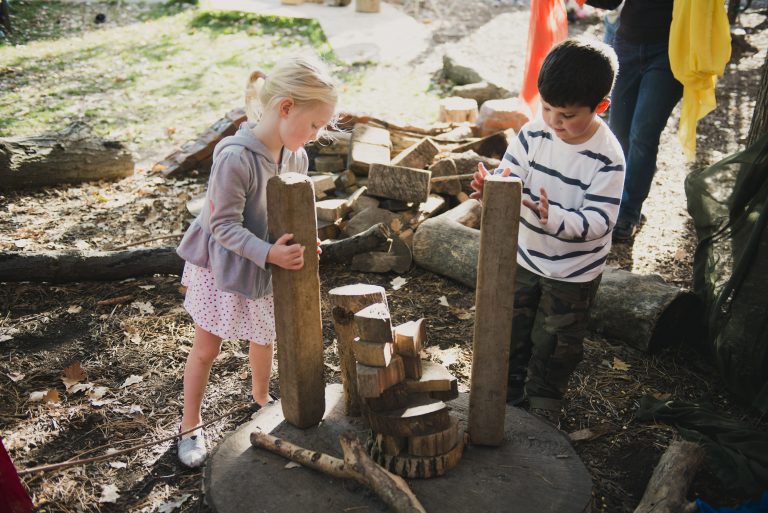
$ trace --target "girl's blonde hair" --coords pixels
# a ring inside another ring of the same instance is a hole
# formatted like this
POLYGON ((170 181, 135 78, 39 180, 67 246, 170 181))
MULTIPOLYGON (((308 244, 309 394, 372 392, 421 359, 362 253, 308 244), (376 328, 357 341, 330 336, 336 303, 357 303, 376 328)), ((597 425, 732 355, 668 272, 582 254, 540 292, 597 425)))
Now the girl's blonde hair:
POLYGON ((258 121, 262 113, 286 98, 292 99, 296 105, 302 105, 314 102, 320 102, 335 106, 338 98, 336 86, 325 65, 318 60, 301 56, 296 56, 280 60, 268 75, 258 70, 251 73, 246 86, 245 99, 246 113, 249 121, 258 121))

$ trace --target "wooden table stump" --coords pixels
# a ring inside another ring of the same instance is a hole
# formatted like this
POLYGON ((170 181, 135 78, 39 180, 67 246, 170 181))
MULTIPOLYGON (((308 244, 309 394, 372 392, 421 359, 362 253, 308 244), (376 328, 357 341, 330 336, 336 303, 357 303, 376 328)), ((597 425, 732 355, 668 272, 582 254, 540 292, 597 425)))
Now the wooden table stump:
MULTIPOLYGON (((343 480, 306 468, 285 468, 289 461, 272 453, 251 447, 250 432, 259 429, 306 448, 342 458, 339 434, 352 429, 362 440, 368 436, 368 428, 361 417, 346 417, 341 384, 326 387, 326 411, 322 424, 302 431, 292 426, 283 418, 279 401, 260 410, 253 419, 228 436, 214 449, 204 470, 205 499, 215 513, 241 513, 245 511, 320 513, 349 511, 388 512, 387 506, 367 489, 348 480, 343 480)), ((458 465, 441 477, 425 480, 408 480, 408 484, 427 511, 437 513, 525 513, 551 511, 562 513, 582 513, 590 510, 592 482, 590 476, 564 434, 523 410, 507 406, 504 443, 498 447, 467 446, 458 465)), ((459 421, 460 429, 465 429, 468 410, 468 395, 462 393, 457 400, 447 403, 459 421)))

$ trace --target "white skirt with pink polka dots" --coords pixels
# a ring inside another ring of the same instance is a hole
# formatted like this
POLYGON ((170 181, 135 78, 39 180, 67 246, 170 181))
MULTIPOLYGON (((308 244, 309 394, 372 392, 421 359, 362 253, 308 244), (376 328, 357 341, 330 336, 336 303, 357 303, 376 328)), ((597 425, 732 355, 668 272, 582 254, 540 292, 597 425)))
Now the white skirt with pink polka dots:
POLYGON ((223 339, 237 339, 248 340, 264 345, 273 343, 276 337, 275 328, 273 295, 269 295, 253 300, 238 294, 226 292, 216 288, 212 271, 186 262, 181 282, 187 289, 184 306, 196 324, 205 330, 223 339))

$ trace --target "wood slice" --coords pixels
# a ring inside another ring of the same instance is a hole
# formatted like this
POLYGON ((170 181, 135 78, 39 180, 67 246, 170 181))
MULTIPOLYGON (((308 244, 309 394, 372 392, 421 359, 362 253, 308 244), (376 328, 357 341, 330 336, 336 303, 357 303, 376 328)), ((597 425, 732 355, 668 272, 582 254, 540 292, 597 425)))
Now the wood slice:
POLYGON ((418 356, 401 356, 404 366, 406 380, 407 379, 417 380, 421 378, 422 374, 422 359, 418 356))
POLYGON ((335 223, 327 221, 320 221, 319 219, 317 229, 317 237, 322 241, 331 239, 335 239, 339 232, 338 226, 335 223))
POLYGON ((320 155, 341 155, 345 157, 348 155, 350 146, 351 136, 351 132, 346 132, 328 131, 315 142, 315 148, 320 155))
POLYGON ((353 342, 358 335, 357 328, 354 319, 354 313, 367 306, 376 303, 387 303, 385 289, 379 286, 366 284, 353 284, 335 288, 329 291, 329 298, 336 337, 337 351, 339 355, 344 394, 345 414, 353 416, 359 416, 361 412, 361 400, 357 390, 357 377, 356 362, 354 357, 353 342))
POLYGON ((378 412, 369 411, 367 416, 372 430, 376 432, 396 436, 406 437, 424 435, 444 430, 450 425, 449 411, 444 402, 426 397, 413 397, 406 408, 397 410, 378 412))
POLYGON ((320 175, 314 175, 310 177, 312 181, 316 197, 318 193, 323 192, 330 190, 335 189, 335 180, 333 174, 322 174, 320 175))
POLYGON ((458 390, 458 385, 457 378, 450 373, 443 365, 429 360, 422 360, 422 376, 417 380, 406 380, 405 384, 408 390, 413 393, 424 392, 450 392, 458 390))
POLYGON ((334 222, 342 218, 350 211, 350 207, 346 199, 325 199, 327 200, 318 201, 315 206, 317 219, 330 222, 334 222))
POLYGON ((359 337, 354 340, 353 347, 356 361, 361 364, 374 367, 384 367, 388 366, 394 353, 393 348, 393 344, 389 343, 370 342, 361 340, 359 337))
POLYGON ((369 168, 368 193, 372 195, 408 202, 422 203, 429 199, 431 172, 421 169, 373 163, 369 168))
POLYGON ((405 376, 402 359, 397 355, 393 355, 391 359, 390 364, 386 367, 371 367, 358 363, 356 364, 358 392, 360 397, 365 398, 379 397, 385 390, 394 385, 403 381, 405 376))
POLYGON ((384 146, 388 148, 392 146, 390 133, 387 129, 370 125, 365 123, 356 123, 351 133, 351 141, 384 146))
POLYGON ((407 406, 413 395, 407 388, 404 383, 401 382, 390 387, 383 391, 379 397, 367 398, 363 401, 366 407, 375 412, 403 409, 407 406))
POLYGON ((389 310, 385 303, 378 303, 367 306, 354 314, 354 319, 356 324, 360 339, 369 342, 390 343, 394 342, 389 310))
POLYGON ((409 437, 407 440, 408 453, 413 456, 428 457, 432 457, 448 453, 454 448, 459 441, 459 428, 458 419, 452 416, 450 426, 444 430, 436 433, 420 436, 409 437))
MULTIPOLYGON (((348 170, 342 170, 336 175, 334 183, 337 189, 342 190, 346 190, 351 187, 355 185, 357 181, 356 175, 352 171, 348 170)), ((354 206, 350 198, 348 198, 348 202, 353 210, 354 206)), ((364 190, 361 194, 365 192, 364 190)))
POLYGON ((304 428, 315 425, 322 419, 324 410, 323 343, 320 298, 319 260, 311 249, 315 248, 317 237, 313 188, 309 177, 298 173, 284 173, 271 178, 267 183, 268 228, 271 242, 286 233, 294 234, 293 242, 310 249, 305 255, 303 268, 296 270, 288 270, 273 265, 272 274, 280 391, 284 413, 287 420, 297 427, 304 428))
POLYGON ((399 325, 394 328, 395 344, 395 352, 401 355, 418 357, 426 341, 426 325, 423 318, 414 321, 410 321, 399 325))
POLYGON ((375 145, 357 141, 351 143, 348 161, 349 169, 359 176, 367 176, 371 165, 376 163, 381 164, 389 164, 390 160, 390 149, 385 146, 375 145))
POLYGON ((439 149, 430 138, 423 138, 418 142, 409 147, 396 156, 392 161, 392 165, 410 168, 423 169, 429 166, 432 162, 435 156, 439 153, 439 149))
MULTIPOLYGON (((286 469, 287 459, 251 445, 250 436, 257 429, 315 451, 342 457, 338 436, 349 430, 362 434, 368 429, 362 418, 346 416, 341 384, 326 387, 326 414, 317 428, 301 430, 284 421, 279 401, 258 411, 254 418, 225 436, 215 445, 203 470, 203 488, 207 504, 213 513, 242 513, 257 508, 269 512, 299 511, 309 513, 342 512, 391 513, 391 509, 366 488, 304 467, 286 469)), ((496 448, 467 445, 458 465, 439 479, 413 480, 408 483, 426 511, 453 513, 500 512, 509 513, 553 512, 562 513, 587 513, 592 499, 592 481, 584 465, 564 434, 524 410, 509 406, 507 410, 505 444, 496 448)), ((458 399, 451 402, 452 414, 459 418, 461 429, 465 427, 469 396, 462 393, 458 399)))
POLYGON ((421 457, 402 454, 395 456, 390 456, 375 450, 373 444, 371 448, 371 458, 388 471, 409 479, 428 479, 441 476, 458 465, 462 457, 466 443, 466 437, 461 433, 459 442, 448 453, 432 457, 421 457))
MULTIPOLYGON (((429 168, 433 178, 440 177, 450 177, 458 175, 458 171, 455 161, 450 158, 443 158, 434 162, 429 168)), ((433 192, 442 194, 455 195, 459 194, 462 190, 462 186, 459 180, 450 180, 442 182, 435 182, 430 185, 433 192)))

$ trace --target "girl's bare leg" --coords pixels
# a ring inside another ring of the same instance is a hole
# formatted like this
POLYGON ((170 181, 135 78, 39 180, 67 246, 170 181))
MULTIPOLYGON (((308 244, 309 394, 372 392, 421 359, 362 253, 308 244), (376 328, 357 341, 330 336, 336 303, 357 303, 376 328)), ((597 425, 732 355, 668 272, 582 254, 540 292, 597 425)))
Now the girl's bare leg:
POLYGON ((220 351, 222 339, 195 325, 195 335, 192 348, 188 356, 184 372, 184 401, 183 416, 180 430, 184 431, 202 423, 201 408, 203 397, 213 363, 220 351))
POLYGON ((255 402, 261 406, 265 405, 272 399, 269 395, 269 382, 273 360, 273 344, 261 344, 251 341, 249 344, 249 361, 252 374, 252 395, 255 402))

